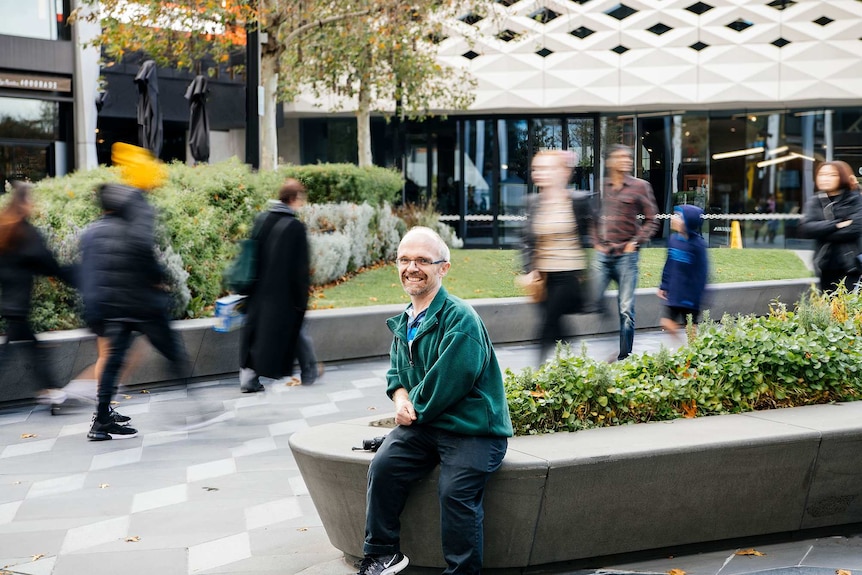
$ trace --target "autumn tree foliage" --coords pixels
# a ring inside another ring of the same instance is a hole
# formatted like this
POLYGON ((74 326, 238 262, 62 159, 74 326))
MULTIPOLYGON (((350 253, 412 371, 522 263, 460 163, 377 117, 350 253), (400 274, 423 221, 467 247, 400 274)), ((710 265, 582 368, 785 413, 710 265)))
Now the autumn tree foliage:
POLYGON ((119 61, 130 52, 142 52, 162 66, 199 70, 209 62, 225 65, 246 46, 246 29, 260 30, 266 38, 261 47, 261 80, 265 96, 261 168, 274 169, 277 161, 275 115, 277 101, 290 102, 305 90, 317 96, 335 95, 333 108, 357 107, 360 165, 371 165, 369 118, 374 110, 415 118, 427 116, 435 109, 465 109, 472 101, 473 82, 466 72, 441 66, 437 61, 435 39, 442 36, 445 19, 475 10, 471 0, 424 0, 413 3, 395 0, 82 0, 82 7, 74 12, 72 21, 84 20, 101 24, 101 34, 95 39, 108 59, 119 61))

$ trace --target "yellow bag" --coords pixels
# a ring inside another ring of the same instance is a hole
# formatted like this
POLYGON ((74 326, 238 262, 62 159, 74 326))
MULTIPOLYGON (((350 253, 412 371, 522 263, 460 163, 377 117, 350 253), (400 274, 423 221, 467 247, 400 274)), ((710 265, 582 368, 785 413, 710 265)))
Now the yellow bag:
POLYGON ((163 184, 167 177, 167 168, 147 150, 141 147, 121 142, 112 144, 111 157, 112 163, 120 168, 122 183, 141 189, 150 190, 163 184))

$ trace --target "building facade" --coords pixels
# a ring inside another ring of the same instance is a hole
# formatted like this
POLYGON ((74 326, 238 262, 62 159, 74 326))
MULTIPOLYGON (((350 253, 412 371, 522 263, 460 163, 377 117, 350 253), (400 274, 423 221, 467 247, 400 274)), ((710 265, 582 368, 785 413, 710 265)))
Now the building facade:
MULTIPOLYGON (((580 159, 571 184, 576 188, 597 191, 603 174, 602 150, 610 143, 630 144, 636 153, 636 175, 651 182, 661 210, 668 214, 676 203, 695 203, 707 210, 710 245, 728 244, 732 219, 740 221, 747 244, 796 246, 795 225, 805 200, 813 193, 813 170, 818 160, 845 160, 862 175, 862 0, 495 0, 486 15, 468 14, 448 24, 447 35, 439 44, 441 62, 470 70, 478 84, 475 101, 468 111, 437 110, 447 117, 409 125, 376 123, 375 163, 401 166, 407 179, 404 197, 431 200, 470 246, 516 246, 527 193, 532 193, 529 160, 540 148, 560 148, 577 150, 580 159)), ((313 100, 301 98, 285 109, 287 116, 299 119, 302 161, 350 160, 350 120, 322 115, 313 100)))

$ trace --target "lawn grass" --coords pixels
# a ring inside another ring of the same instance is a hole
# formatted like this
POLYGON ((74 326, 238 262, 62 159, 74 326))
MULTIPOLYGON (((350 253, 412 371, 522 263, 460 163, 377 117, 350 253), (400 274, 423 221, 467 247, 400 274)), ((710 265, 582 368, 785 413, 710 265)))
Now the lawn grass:
MULTIPOLYGON (((520 253, 516 250, 461 250, 452 250, 452 266, 443 284, 450 293, 465 299, 511 297, 523 295, 514 287, 513 279, 520 272, 520 253)), ((762 281, 808 277, 813 275, 793 251, 761 249, 710 249, 710 283, 762 281)), ((315 290, 310 303, 311 309, 343 308, 385 304, 409 303, 409 299, 402 289, 395 264, 389 264, 365 271, 338 285, 315 290)), ((665 248, 649 248, 641 250, 639 287, 655 287, 659 285, 666 256, 665 248)))

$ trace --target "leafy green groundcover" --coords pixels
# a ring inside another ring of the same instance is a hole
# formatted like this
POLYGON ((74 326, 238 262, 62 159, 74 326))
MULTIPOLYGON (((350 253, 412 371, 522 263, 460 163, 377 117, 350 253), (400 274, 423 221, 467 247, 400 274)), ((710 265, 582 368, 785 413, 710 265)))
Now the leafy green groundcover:
POLYGON ((862 383, 862 297, 842 289, 830 296, 812 292, 790 309, 780 302, 773 302, 769 316, 725 316, 718 323, 707 318, 699 326, 689 326, 690 342, 673 352, 666 349, 654 354, 634 355, 613 365, 572 352, 566 345, 559 345, 555 358, 536 370, 528 368, 517 374, 507 369, 505 386, 516 435, 538 434, 634 423, 861 399, 862 383))

